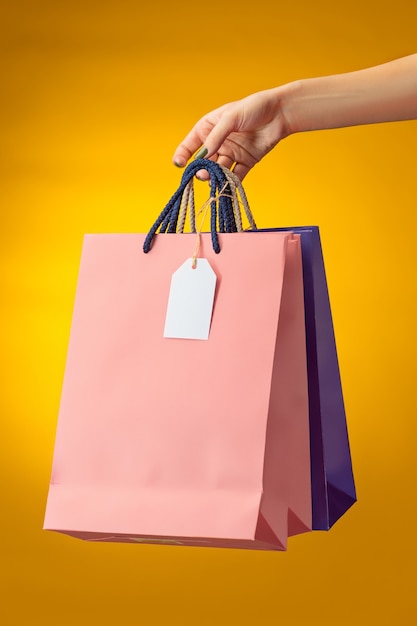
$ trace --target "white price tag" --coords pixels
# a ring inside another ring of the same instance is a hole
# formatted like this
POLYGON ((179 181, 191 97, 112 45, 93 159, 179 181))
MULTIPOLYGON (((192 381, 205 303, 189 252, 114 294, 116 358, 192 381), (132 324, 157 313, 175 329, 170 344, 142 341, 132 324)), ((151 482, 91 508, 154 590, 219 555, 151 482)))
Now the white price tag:
POLYGON ((197 258, 195 267, 193 267, 193 260, 190 258, 172 275, 164 333, 164 337, 171 338, 196 339, 207 340, 209 336, 217 277, 207 260, 203 258, 197 258))

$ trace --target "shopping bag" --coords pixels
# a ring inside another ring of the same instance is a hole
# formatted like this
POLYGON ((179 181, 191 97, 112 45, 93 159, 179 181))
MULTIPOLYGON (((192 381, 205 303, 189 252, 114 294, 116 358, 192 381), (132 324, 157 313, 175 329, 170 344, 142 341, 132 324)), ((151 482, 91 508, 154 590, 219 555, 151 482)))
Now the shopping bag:
POLYGON ((356 496, 346 418, 331 310, 319 231, 317 225, 307 227, 292 227, 277 230, 283 232, 287 231, 299 234, 301 238, 306 329, 310 420, 312 502, 313 530, 327 530, 356 502, 356 496))
POLYGON ((147 255, 142 249, 149 246, 149 234, 87 235, 84 240, 61 400, 44 528, 89 540, 285 550, 288 535, 311 530, 311 499, 308 402, 301 253, 299 236, 288 233, 216 232, 235 225, 235 215, 226 194, 211 203, 211 234, 175 233, 182 190, 195 174, 197 165, 185 171, 180 193, 175 195, 174 217, 161 216, 164 229, 173 234, 150 233, 154 245, 147 255), (171 275, 194 256, 196 239, 200 245, 197 263, 206 258, 218 278, 208 340, 172 339, 163 336, 171 275))
MULTIPOLYGON (((313 530, 327 530, 356 502, 356 495, 341 382, 331 310, 319 230, 317 226, 266 229, 262 232, 274 231, 298 233, 301 237, 307 352, 311 450, 312 515, 313 530)), ((239 180, 229 172, 229 182, 238 186, 245 207, 246 197, 239 180)), ((249 215, 249 221, 253 231, 260 232, 249 215)))

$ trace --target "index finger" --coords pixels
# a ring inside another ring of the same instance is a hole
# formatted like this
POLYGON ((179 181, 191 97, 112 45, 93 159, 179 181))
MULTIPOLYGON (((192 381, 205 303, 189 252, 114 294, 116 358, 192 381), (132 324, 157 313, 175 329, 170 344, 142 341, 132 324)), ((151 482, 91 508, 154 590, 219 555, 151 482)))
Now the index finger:
POLYGON ((192 156, 202 145, 209 132, 208 130, 204 131, 201 127, 201 123, 199 121, 178 146, 174 152, 173 159, 174 164, 179 167, 184 167, 192 156))

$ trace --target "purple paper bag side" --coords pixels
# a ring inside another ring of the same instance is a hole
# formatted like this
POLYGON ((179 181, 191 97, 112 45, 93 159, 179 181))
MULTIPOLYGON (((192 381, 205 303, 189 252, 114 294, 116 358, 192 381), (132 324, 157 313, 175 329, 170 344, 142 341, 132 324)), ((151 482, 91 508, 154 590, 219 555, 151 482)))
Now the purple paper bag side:
POLYGON ((311 456, 312 504, 313 530, 327 530, 356 502, 356 494, 351 459, 341 381, 327 283, 318 226, 306 227, 280 228, 267 230, 290 231, 301 235, 304 288, 308 376, 311 456))

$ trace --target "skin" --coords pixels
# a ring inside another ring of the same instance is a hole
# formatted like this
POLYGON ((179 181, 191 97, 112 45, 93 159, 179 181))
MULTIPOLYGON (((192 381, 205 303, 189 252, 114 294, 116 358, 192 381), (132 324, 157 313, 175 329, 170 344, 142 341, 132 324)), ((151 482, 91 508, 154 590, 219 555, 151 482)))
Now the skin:
MULTIPOLYGON (((179 167, 184 167, 192 156, 209 158, 229 168, 242 180, 253 166, 257 163, 283 139, 294 133, 368 124, 417 119, 417 53, 380 65, 348 73, 296 81, 274 88, 258 92, 240 100, 226 104, 208 113, 199 120, 175 150, 172 161, 179 167)), ((198 178, 206 179, 208 173, 201 171, 198 178)))

